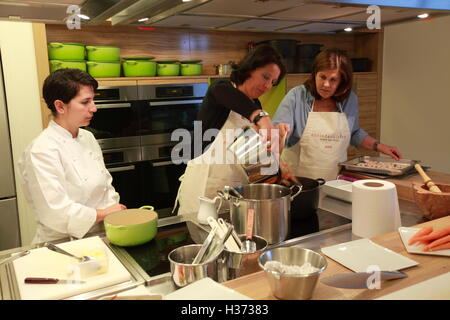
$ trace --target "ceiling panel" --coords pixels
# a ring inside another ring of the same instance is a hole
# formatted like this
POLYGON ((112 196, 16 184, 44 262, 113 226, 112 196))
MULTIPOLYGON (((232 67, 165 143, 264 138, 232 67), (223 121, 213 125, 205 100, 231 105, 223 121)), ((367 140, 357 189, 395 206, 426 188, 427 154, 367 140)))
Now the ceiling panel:
MULTIPOLYGON (((381 23, 386 23, 404 19, 411 18, 416 18, 418 14, 427 13, 431 14, 433 12, 438 12, 438 11, 429 10, 423 9, 414 9, 394 8, 390 8, 382 7, 380 13, 381 23)), ((356 14, 343 17, 340 18, 340 20, 353 21, 366 21, 370 15, 364 12, 362 13, 356 14)), ((443 13, 441 11, 438 13, 443 13)))
POLYGON ((232 23, 240 21, 242 19, 234 18, 208 17, 198 16, 180 15, 176 15, 152 24, 152 26, 167 27, 185 27, 208 28, 215 28, 232 23))
POLYGON ((320 4, 305 4, 288 10, 269 15, 271 17, 282 18, 287 19, 310 20, 325 19, 329 19, 340 16, 352 14, 363 11, 365 12, 366 8, 356 7, 342 7, 330 5, 320 4))
POLYGON ((4 3, 8 2, 11 3, 18 4, 17 3, 34 5, 38 4, 53 5, 70 5, 72 4, 79 5, 86 1, 87 0, 19 0, 21 1, 15 0, 3 0, 0 2, 4 3))
POLYGON ((314 33, 318 33, 335 32, 339 32, 343 31, 344 28, 349 27, 355 28, 359 26, 360 25, 344 24, 322 23, 309 23, 311 24, 307 24, 296 27, 281 30, 284 32, 291 32, 314 33))
POLYGON ((206 14, 225 15, 237 15, 260 16, 269 14, 273 12, 290 8, 300 5, 306 1, 304 0, 214 0, 193 9, 186 11, 186 13, 206 14))
POLYGON ((4 18, 8 18, 10 16, 16 16, 21 17, 22 20, 51 20, 58 21, 62 23, 66 16, 66 12, 67 8, 64 6, 48 6, 43 7, 29 6, 13 6, 6 4, 0 4, 0 17, 4 18))
POLYGON ((230 25, 222 29, 246 30, 249 31, 275 31, 282 28, 289 27, 294 25, 298 25, 300 22, 296 21, 272 20, 251 19, 249 20, 230 25))

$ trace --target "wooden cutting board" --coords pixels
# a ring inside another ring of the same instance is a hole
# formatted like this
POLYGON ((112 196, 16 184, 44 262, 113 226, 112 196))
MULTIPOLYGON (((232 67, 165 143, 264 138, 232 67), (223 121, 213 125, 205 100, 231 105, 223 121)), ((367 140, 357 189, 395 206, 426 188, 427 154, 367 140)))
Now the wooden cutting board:
POLYGON ((67 251, 76 255, 80 254, 93 248, 104 247, 109 261, 108 272, 82 279, 86 283, 80 284, 25 284, 23 280, 27 277, 43 277, 65 279, 70 279, 67 271, 70 266, 77 262, 75 259, 55 252, 44 247, 31 250, 30 254, 13 261, 15 272, 20 294, 22 300, 50 300, 63 299, 94 290, 125 282, 131 279, 131 275, 114 254, 98 236, 79 240, 58 244, 59 247, 67 251))

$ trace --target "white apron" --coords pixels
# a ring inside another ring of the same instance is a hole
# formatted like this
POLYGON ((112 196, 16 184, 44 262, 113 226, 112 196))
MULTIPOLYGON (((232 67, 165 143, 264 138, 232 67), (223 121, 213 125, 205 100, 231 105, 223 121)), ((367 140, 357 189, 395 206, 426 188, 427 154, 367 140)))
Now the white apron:
POLYGON ((282 153, 282 158, 289 166, 295 176, 307 177, 313 179, 322 178, 328 181, 336 179, 339 170, 338 163, 347 160, 347 149, 349 145, 351 136, 347 118, 338 103, 341 112, 313 112, 314 100, 304 130, 299 142, 294 146, 284 149, 282 153))
POLYGON ((224 164, 210 163, 211 158, 214 158, 221 150, 222 156, 217 158, 225 159, 228 146, 233 142, 233 139, 227 139, 226 134, 226 129, 241 129, 252 124, 251 122, 234 111, 230 111, 229 115, 219 134, 207 151, 200 156, 189 161, 185 172, 179 179, 181 182, 174 208, 175 210, 178 201, 180 205, 178 213, 180 215, 196 216, 198 212, 200 203, 198 197, 205 196, 211 199, 216 196, 218 190, 223 190, 224 185, 236 186, 248 183, 248 177, 244 170, 240 164, 224 164))

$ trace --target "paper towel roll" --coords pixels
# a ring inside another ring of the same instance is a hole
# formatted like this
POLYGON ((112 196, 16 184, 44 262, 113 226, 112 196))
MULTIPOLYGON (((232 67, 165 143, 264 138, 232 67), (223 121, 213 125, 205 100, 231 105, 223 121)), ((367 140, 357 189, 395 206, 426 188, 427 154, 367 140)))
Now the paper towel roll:
POLYGON ((395 184, 388 181, 373 179, 367 180, 359 180, 352 183, 352 233, 357 236, 367 238, 390 232, 395 231, 401 226, 400 213, 396 188, 395 184))

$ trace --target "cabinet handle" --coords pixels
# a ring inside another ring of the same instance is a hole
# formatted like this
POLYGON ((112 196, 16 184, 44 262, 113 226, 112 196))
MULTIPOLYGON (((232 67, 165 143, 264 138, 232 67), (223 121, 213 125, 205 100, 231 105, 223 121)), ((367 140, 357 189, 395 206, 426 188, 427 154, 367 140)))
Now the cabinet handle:
POLYGON ((117 167, 113 168, 109 168, 107 169, 110 173, 121 172, 130 171, 135 169, 135 167, 134 165, 130 165, 130 166, 117 167))

